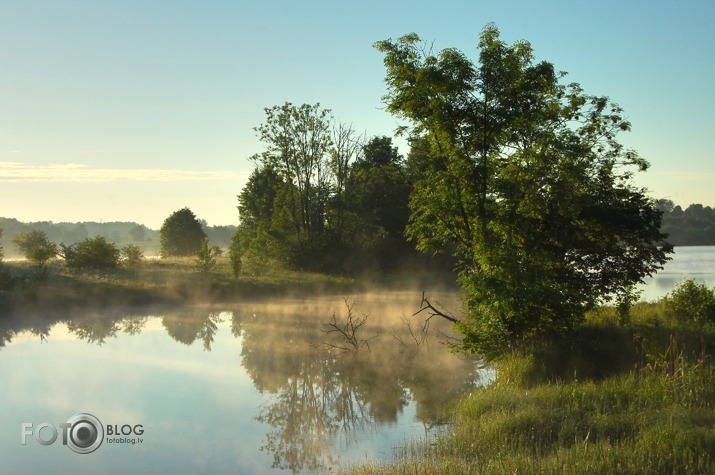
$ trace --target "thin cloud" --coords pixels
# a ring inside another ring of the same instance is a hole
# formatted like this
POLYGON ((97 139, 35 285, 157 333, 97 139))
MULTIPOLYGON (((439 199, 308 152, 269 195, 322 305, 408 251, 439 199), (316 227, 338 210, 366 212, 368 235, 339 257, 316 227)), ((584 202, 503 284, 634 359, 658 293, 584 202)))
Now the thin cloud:
POLYGON ((241 178, 238 173, 230 171, 206 171, 179 169, 116 169, 94 168, 84 164, 75 163, 38 165, 30 165, 18 162, 0 162, 0 182, 10 183, 45 182, 63 182, 88 183, 126 181, 162 182, 234 180, 241 178))
POLYGON ((666 177, 671 180, 678 180, 692 182, 703 182, 712 183, 714 175, 713 173, 698 171, 700 172, 676 171, 671 171, 667 172, 659 172, 658 175, 666 177))

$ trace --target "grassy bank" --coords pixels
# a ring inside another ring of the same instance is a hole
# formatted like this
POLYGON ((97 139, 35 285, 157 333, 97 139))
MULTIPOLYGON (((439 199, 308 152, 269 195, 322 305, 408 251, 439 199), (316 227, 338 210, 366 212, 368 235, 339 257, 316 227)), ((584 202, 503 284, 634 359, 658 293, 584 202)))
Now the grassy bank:
POLYGON ((468 396, 453 409, 453 430, 426 445, 415 443, 406 448, 392 464, 368 464, 349 470, 358 474, 385 473, 523 474, 566 473, 580 474, 715 473, 715 369, 712 358, 715 336, 712 328, 690 328, 674 324, 663 304, 638 304, 632 311, 631 323, 619 325, 611 308, 594 312, 574 340, 540 351, 529 357, 508 357, 497 363, 498 378, 495 383, 468 396))
POLYGON ((228 258, 217 258, 217 265, 210 273, 197 272, 195 258, 148 259, 135 269, 121 268, 103 272, 74 271, 67 268, 61 260, 52 261, 43 274, 39 275, 37 267, 26 261, 3 262, 4 271, 12 277, 12 285, 0 289, 0 316, 37 311, 64 311, 83 308, 100 308, 110 306, 138 306, 164 304, 204 303, 209 302, 217 303, 273 297, 296 297, 321 294, 344 294, 375 289, 415 289, 416 295, 424 288, 449 287, 449 276, 432 274, 427 271, 365 274, 357 277, 329 275, 268 267, 258 274, 244 273, 237 279, 232 276, 228 258))

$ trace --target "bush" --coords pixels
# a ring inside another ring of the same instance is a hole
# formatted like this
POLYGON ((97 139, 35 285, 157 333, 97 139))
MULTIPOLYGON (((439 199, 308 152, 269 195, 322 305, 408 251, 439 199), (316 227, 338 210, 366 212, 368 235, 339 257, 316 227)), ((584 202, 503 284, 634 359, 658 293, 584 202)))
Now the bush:
POLYGON ((682 282, 670 293, 664 299, 668 311, 676 321, 683 323, 691 323, 701 327, 706 324, 715 324, 715 291, 709 288, 704 284, 698 284, 693 279, 689 279, 682 282))
POLYGON ((220 249, 216 246, 210 247, 208 239, 204 239, 199 250, 196 254, 196 267, 199 272, 207 274, 213 270, 216 266, 216 257, 220 255, 220 249))
POLYGON ((97 236, 94 238, 85 240, 69 247, 64 246, 65 258, 67 266, 71 268, 77 268, 97 270, 105 270, 117 268, 119 263, 120 252, 117 248, 114 243, 107 242, 105 238, 101 236, 97 236))
POLYGON ((126 267, 134 269, 140 267, 144 257, 143 253, 139 247, 133 244, 129 244, 124 246, 121 250, 121 256, 123 257, 126 267))

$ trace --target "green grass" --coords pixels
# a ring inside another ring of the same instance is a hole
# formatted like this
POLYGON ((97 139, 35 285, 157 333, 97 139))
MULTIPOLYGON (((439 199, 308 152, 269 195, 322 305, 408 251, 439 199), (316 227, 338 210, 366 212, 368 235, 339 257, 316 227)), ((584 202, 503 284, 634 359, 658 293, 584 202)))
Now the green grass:
POLYGON ((711 328, 698 331, 675 324, 660 304, 640 304, 631 311, 631 322, 627 325, 618 324, 612 309, 603 309, 590 315, 587 323, 570 343, 562 342, 528 356, 512 356, 497 362, 498 377, 495 383, 468 396, 454 409, 452 430, 427 444, 411 444, 391 463, 365 465, 348 469, 349 473, 482 474, 540 474, 544 473, 605 474, 715 473, 715 366, 712 359, 715 337, 711 328))

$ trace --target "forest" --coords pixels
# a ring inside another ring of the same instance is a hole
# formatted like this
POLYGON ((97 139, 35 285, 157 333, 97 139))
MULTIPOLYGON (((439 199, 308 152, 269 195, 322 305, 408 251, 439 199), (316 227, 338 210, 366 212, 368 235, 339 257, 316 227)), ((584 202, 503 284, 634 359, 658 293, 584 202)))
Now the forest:
POLYGON ((674 204, 671 200, 661 199, 657 203, 663 214, 661 230, 668 235, 669 242, 676 246, 704 246, 715 245, 715 209, 701 204, 691 204, 684 209, 680 206, 674 204))

